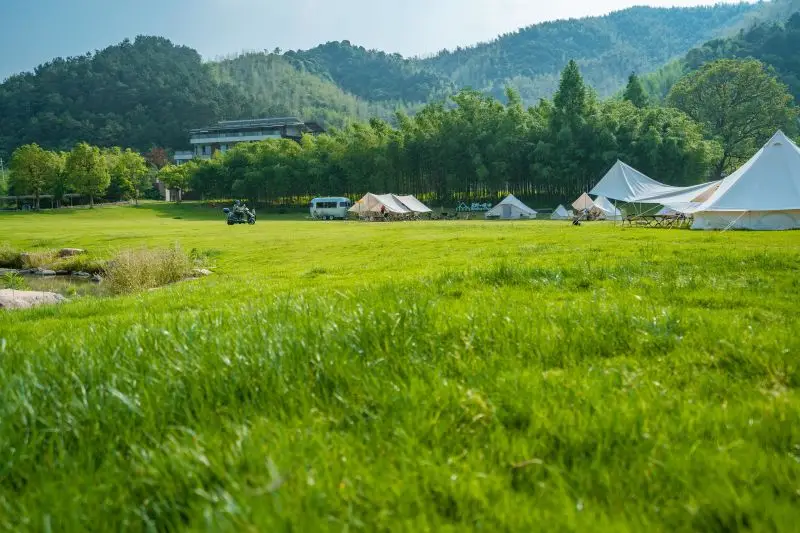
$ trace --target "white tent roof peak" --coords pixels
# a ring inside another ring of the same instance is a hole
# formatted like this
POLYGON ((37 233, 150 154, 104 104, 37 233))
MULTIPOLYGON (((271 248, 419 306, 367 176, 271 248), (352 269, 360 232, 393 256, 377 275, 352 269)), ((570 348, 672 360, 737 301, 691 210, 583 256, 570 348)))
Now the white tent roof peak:
POLYGON ((572 205, 573 208, 578 211, 589 210, 593 209, 595 206, 594 202, 587 193, 583 193, 572 205))
POLYGON ((565 208, 563 204, 557 207, 554 211, 551 216, 552 219, 566 219, 570 217, 569 211, 565 208))

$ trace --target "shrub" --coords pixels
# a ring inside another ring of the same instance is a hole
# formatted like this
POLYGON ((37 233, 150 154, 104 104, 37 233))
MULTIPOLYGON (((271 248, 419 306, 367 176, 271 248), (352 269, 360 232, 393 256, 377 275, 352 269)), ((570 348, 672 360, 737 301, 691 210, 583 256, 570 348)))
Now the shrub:
POLYGON ((112 291, 119 294, 139 291, 162 286, 179 281, 188 277, 193 266, 191 258, 177 246, 167 249, 140 249, 123 251, 116 255, 107 265, 105 270, 106 280, 112 291))
POLYGON ((0 277, 0 287, 6 289, 21 290, 25 290, 29 288, 27 283, 24 277, 19 274, 15 272, 9 272, 0 277))
POLYGON ((0 245, 0 268, 11 268, 18 269, 23 267, 22 263, 21 254, 6 244, 0 245))
POLYGON ((29 252, 21 254, 22 264, 22 268, 41 268, 48 267, 58 259, 58 252, 54 250, 44 250, 46 251, 33 252, 29 252))

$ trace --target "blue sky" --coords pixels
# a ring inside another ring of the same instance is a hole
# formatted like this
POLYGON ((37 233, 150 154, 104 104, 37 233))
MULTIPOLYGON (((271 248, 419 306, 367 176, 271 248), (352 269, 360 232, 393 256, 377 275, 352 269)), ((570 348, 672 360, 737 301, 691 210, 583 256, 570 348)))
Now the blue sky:
POLYGON ((332 40, 349 40, 355 44, 410 56, 431 54, 443 49, 488 40, 499 34, 545 20, 601 14, 633 5, 694 5, 714 3, 710 0, 571 0, 552 1, 542 0, 136 0, 0 0, 0 80, 58 56, 80 55, 141 34, 166 36, 176 43, 191 46, 210 59, 247 50, 304 49, 332 40))

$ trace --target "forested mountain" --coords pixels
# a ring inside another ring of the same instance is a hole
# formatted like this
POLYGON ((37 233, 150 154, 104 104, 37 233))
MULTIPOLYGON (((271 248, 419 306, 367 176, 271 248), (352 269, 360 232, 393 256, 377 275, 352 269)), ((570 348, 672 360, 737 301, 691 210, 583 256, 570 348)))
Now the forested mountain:
MULTIPOLYGON (((794 13, 786 23, 762 23, 746 31, 742 31, 734 37, 709 41, 704 45, 690 51, 683 59, 671 62, 654 73, 643 77, 643 83, 650 96, 660 99, 664 98, 678 79, 689 72, 697 70, 707 63, 719 59, 738 59, 755 58, 772 67, 780 79, 788 86, 796 101, 800 103, 800 13, 794 13)), ((800 10, 800 2, 797 3, 800 10)))
POLYGON ((362 98, 374 101, 395 100, 410 102, 424 102, 434 98, 443 97, 453 92, 454 84, 447 78, 435 72, 417 60, 405 59, 398 54, 392 54, 351 45, 349 41, 330 42, 307 51, 288 52, 283 56, 298 68, 332 81, 347 91, 362 98))
POLYGON ((316 120, 328 126, 343 127, 353 119, 365 121, 373 117, 388 119, 397 111, 407 109, 403 102, 390 99, 362 99, 346 91, 330 80, 324 79, 301 67, 297 68, 286 58, 276 54, 248 53, 232 59, 228 59, 209 65, 221 83, 233 85, 252 99, 256 116, 280 116, 297 115, 309 120, 316 120))
POLYGON ((0 86, 0 155, 9 155, 13 147, 33 141, 50 148, 68 149, 81 140, 102 146, 121 145, 144 149, 154 144, 174 147, 186 144, 186 130, 225 117, 236 118, 253 115, 254 110, 250 96, 233 85, 219 82, 211 74, 210 66, 202 62, 199 54, 190 48, 174 45, 166 39, 155 37, 138 37, 134 42, 126 41, 93 54, 65 59, 59 58, 36 68, 34 72, 11 77, 0 86))
POLYGON ((535 25, 501 37, 493 42, 439 54, 424 62, 450 78, 459 86, 471 86, 478 89, 487 89, 497 95, 509 81, 520 90, 524 99, 532 100, 551 95, 557 87, 559 71, 568 60, 576 59, 588 82, 603 96, 610 95, 622 87, 630 72, 650 71, 706 40, 723 34, 760 7, 748 4, 721 4, 711 7, 662 9, 646 7, 636 7, 605 16, 552 22, 535 25))

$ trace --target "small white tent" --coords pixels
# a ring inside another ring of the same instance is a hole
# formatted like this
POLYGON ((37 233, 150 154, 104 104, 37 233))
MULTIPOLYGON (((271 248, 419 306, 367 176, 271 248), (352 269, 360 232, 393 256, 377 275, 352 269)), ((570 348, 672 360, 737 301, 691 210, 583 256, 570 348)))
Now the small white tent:
POLYGON ((562 205, 559 205, 552 214, 551 217, 552 220, 568 220, 572 218, 572 214, 562 205))
POLYGON ((623 218, 622 212, 617 208, 604 196, 599 196, 594 200, 595 207, 601 211, 601 217, 607 220, 621 221, 623 218))
POLYGON ((536 219, 537 212, 524 204, 513 195, 510 195, 485 214, 485 218, 498 218, 506 220, 513 219, 536 219))
POLYGON ((686 210, 694 215, 693 229, 728 229, 777 230, 800 229, 800 149, 782 131, 778 131, 758 153, 734 173, 724 179, 714 193, 705 201, 686 210))
POLYGON ((595 209, 594 201, 590 198, 588 194, 583 193, 576 201, 572 203, 572 207, 579 212, 587 211, 591 211, 595 209))
POLYGON ((413 212, 419 214, 427 214, 432 213, 432 210, 425 205, 412 195, 406 195, 404 196, 397 196, 396 198, 406 207, 413 212))

